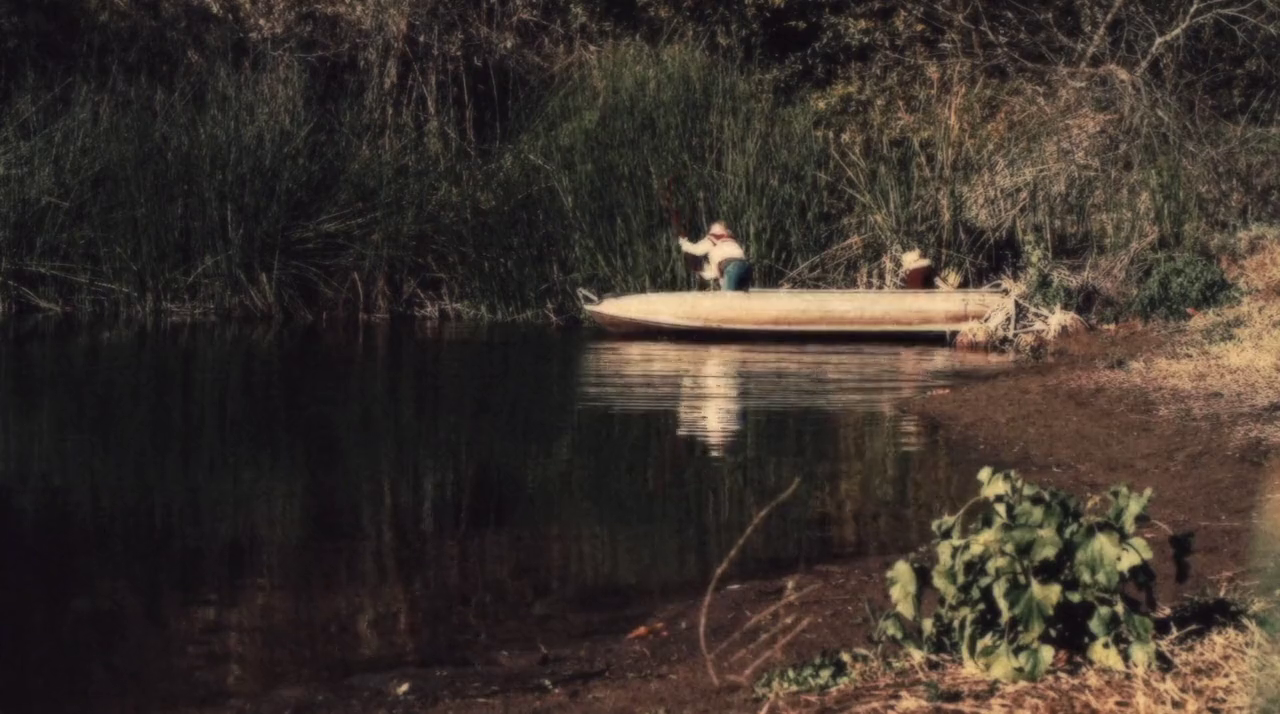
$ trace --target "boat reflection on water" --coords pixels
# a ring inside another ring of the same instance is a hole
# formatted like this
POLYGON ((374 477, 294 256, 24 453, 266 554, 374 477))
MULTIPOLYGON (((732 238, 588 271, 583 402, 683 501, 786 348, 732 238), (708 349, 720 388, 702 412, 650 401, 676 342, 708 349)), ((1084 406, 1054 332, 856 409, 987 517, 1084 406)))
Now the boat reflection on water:
MULTIPOLYGON (((678 435, 700 439, 712 455, 723 455, 745 422, 748 411, 891 412, 901 400, 951 382, 952 374, 990 368, 1005 360, 988 355, 936 347, 867 343, 712 343, 656 341, 609 341, 594 342, 586 347, 580 376, 579 405, 619 412, 672 411, 678 416, 678 435)), ((903 421, 903 448, 913 449, 912 436, 918 426, 909 417, 903 421)))

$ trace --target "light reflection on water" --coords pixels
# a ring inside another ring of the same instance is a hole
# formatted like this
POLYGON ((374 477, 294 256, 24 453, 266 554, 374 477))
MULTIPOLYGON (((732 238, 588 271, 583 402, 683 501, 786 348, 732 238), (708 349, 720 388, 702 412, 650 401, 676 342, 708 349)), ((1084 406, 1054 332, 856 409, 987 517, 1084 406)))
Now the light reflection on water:
MULTIPOLYGON (((982 354, 915 346, 875 344, 734 343, 712 344, 693 342, 620 340, 595 342, 585 347, 579 382, 579 407, 601 407, 615 413, 674 412, 678 417, 677 434, 702 441, 712 455, 723 455, 743 428, 747 412, 892 412, 900 400, 949 383, 949 377, 956 369, 978 370, 1000 364, 998 359, 982 354)), ((920 449, 919 424, 913 417, 903 415, 898 445, 905 450, 920 449)))

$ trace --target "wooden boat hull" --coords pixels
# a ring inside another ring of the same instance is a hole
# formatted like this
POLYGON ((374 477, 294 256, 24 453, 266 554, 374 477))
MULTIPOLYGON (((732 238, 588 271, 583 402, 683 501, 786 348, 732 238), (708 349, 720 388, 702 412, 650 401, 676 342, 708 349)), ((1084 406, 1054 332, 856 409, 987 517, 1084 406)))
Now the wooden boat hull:
POLYGON ((717 291, 660 292, 608 297, 585 308, 593 320, 602 327, 615 333, 671 333, 770 334, 943 334, 960 330, 967 323, 982 319, 999 306, 1012 308, 1012 298, 1002 291, 988 290, 753 290, 749 292, 717 291))

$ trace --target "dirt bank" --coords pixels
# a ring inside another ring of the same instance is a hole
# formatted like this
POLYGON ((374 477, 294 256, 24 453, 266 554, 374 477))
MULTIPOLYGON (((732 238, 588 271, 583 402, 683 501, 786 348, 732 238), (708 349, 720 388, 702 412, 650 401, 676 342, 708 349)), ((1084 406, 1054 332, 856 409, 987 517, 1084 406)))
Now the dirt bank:
POLYGON ((961 469, 975 472, 984 465, 1017 469, 1026 479, 1082 495, 1103 494, 1110 485, 1123 482, 1137 489, 1153 488, 1150 516, 1175 532, 1194 531, 1196 551, 1190 579, 1175 588, 1169 563, 1165 531, 1157 526, 1151 541, 1166 546, 1155 553, 1163 598, 1170 598, 1214 586, 1226 576, 1241 574, 1249 560, 1256 512, 1270 488, 1271 461, 1277 445, 1257 435, 1256 426, 1275 418, 1262 410, 1249 419, 1237 410, 1200 411, 1180 410, 1169 402, 1177 398, 1154 383, 1110 379, 1109 372, 1166 350, 1171 336, 1130 328, 1091 334, 1060 345, 1053 361, 914 401, 905 408, 942 425, 945 438, 952 442, 961 469))
MULTIPOLYGON (((1153 488, 1151 541, 1155 546, 1160 599, 1167 603, 1186 595, 1216 590, 1225 582, 1249 582, 1255 539, 1255 514, 1280 481, 1271 443, 1249 434, 1238 411, 1180 416, 1168 409, 1168 397, 1133 381, 1105 379, 1109 372, 1167 348, 1167 337, 1146 329, 1129 328, 1096 332, 1056 346, 1051 360, 919 398, 901 407, 940 424, 961 469, 974 474, 984 465, 1018 469, 1027 479, 1082 495, 1101 494, 1114 482, 1153 488), (1190 577, 1177 584, 1164 529, 1197 533, 1190 577)), ((699 596, 660 605, 638 605, 627 611, 573 616, 542 632, 534 622, 486 645, 488 654, 472 656, 472 666, 441 669, 409 669, 358 677, 336 684, 279 691, 267 697, 184 711, 217 712, 596 712, 757 712, 761 705, 732 676, 748 672, 748 681, 769 665, 811 656, 826 648, 865 646, 871 622, 867 607, 884 605, 883 573, 894 558, 876 558, 825 565, 783 579, 731 584, 714 598, 706 640, 716 654, 717 674, 726 686, 714 687, 700 651, 698 630, 699 596), (764 658, 769 648, 752 645, 765 633, 799 631, 775 659, 764 658), (627 632, 640 625, 650 625, 652 633, 628 639, 627 632), (777 609, 746 631, 742 628, 777 604, 777 609)), ((1273 417, 1261 411, 1254 418, 1264 421, 1273 417)))

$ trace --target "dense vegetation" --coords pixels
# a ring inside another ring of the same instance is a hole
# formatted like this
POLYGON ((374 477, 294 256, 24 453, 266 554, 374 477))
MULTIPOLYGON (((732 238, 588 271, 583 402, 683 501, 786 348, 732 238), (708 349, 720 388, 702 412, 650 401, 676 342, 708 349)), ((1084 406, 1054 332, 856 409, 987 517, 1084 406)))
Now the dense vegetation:
POLYGON ((388 0, 281 3, 240 0, 18 0, 0 11, 0 304, 5 310, 207 312, 305 316, 336 310, 540 319, 572 310, 576 288, 616 291, 687 285, 658 194, 669 178, 693 233, 722 216, 744 237, 766 284, 865 285, 884 279, 887 257, 918 246, 956 276, 977 284, 1008 273, 1033 276, 1038 295, 1076 309, 1164 315, 1219 299, 1212 273, 1214 254, 1236 251, 1238 232, 1280 222, 1275 52, 1280 13, 1269 1, 1039 0, 999 9, 969 3, 740 0, 732 4, 663 0, 595 4, 578 0, 388 0))

